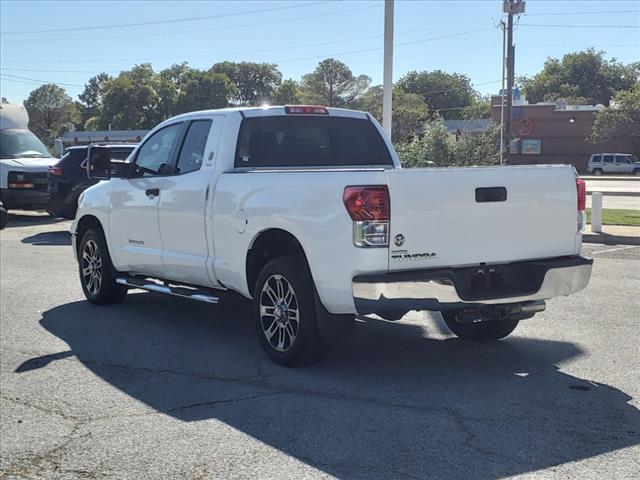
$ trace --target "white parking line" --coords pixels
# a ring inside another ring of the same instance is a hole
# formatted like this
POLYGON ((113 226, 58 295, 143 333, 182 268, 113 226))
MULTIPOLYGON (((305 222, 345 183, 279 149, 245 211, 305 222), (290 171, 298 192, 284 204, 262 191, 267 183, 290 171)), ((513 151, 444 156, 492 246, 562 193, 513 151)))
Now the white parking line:
POLYGON ((612 252, 624 250, 636 248, 640 248, 640 246, 623 246, 625 247, 620 247, 603 250, 598 251, 591 253, 592 256, 595 255, 603 253, 607 253, 612 252))

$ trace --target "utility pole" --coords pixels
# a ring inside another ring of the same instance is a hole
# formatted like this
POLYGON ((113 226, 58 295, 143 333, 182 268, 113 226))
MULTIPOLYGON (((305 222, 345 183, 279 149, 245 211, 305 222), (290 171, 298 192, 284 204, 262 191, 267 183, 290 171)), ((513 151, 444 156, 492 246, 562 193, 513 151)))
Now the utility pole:
POLYGON ((513 95, 515 56, 515 47, 513 44, 513 20, 514 14, 520 14, 525 12, 525 4, 524 0, 503 0, 503 12, 507 14, 507 49, 506 66, 507 75, 506 110, 506 140, 505 138, 507 157, 507 161, 510 157, 511 151, 512 129, 512 115, 513 95))
POLYGON ((502 51, 502 68, 501 72, 500 109, 500 165, 503 165, 504 161, 505 147, 505 140, 504 142, 505 135, 504 114, 505 106, 505 73, 506 63, 505 65, 506 57, 506 26, 503 20, 499 25, 502 31, 503 36, 502 51))
POLYGON ((392 135, 392 106, 393 78, 392 72, 393 68, 393 39, 394 7, 394 0, 385 0, 384 37, 384 55, 383 78, 383 128, 390 139, 392 135))

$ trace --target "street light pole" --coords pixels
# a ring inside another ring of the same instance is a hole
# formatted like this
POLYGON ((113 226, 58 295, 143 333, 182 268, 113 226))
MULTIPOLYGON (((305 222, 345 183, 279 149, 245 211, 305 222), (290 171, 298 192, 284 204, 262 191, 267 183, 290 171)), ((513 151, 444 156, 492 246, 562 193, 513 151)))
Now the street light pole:
POLYGON ((392 135, 392 103, 393 81, 393 40, 394 0, 385 0, 384 38, 384 54, 383 87, 383 128, 390 139, 392 135))

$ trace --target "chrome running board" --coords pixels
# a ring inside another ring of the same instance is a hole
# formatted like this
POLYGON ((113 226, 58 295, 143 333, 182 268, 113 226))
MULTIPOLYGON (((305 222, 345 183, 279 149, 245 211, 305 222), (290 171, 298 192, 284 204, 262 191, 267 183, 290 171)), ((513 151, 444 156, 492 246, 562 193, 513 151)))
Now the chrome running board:
POLYGON ((212 295, 210 291, 187 286, 180 286, 172 285, 166 282, 162 284, 148 278, 118 277, 115 283, 122 285, 154 292, 162 293, 214 304, 218 303, 219 297, 212 295))

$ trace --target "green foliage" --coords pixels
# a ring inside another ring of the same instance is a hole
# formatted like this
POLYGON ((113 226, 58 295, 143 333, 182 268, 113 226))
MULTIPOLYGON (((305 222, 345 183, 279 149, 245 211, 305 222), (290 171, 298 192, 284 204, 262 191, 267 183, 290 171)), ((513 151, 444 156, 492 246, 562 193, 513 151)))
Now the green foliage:
POLYGON ((100 107, 101 108, 106 85, 108 81, 112 79, 112 77, 106 73, 102 73, 90 78, 85 85, 83 92, 79 94, 78 98, 86 110, 90 111, 91 114, 94 115, 99 112, 100 107))
POLYGON ((101 130, 109 128, 126 130, 131 129, 150 129, 162 120, 160 109, 160 78, 153 70, 150 64, 135 65, 131 70, 120 73, 117 78, 107 81, 103 101, 103 106, 99 122, 101 130))
POLYGON ((615 96, 615 100, 614 105, 606 108, 596 113, 591 136, 588 140, 594 143, 604 142, 611 139, 623 132, 635 137, 640 137, 640 81, 633 86, 632 90, 618 92, 615 96))
POLYGON ((491 118, 491 106, 490 97, 485 98, 485 97, 478 96, 474 100, 472 104, 460 110, 460 114, 461 118, 469 120, 474 119, 487 119, 491 118))
POLYGON ((397 82, 397 86, 408 92, 420 95, 428 106, 430 111, 438 113, 445 119, 461 119, 461 109, 473 104, 477 94, 472 87, 468 77, 457 73, 450 74, 437 70, 429 72, 425 71, 421 72, 413 71, 406 74, 397 82))
POLYGON ((49 143, 55 138, 60 135, 63 131, 73 126, 79 119, 79 112, 74 102, 64 89, 54 84, 45 84, 32 91, 24 104, 29 114, 29 126, 30 130, 46 143, 49 143))
POLYGON ((365 75, 354 76, 351 70, 343 63, 332 58, 321 61, 314 71, 302 77, 302 98, 304 102, 332 107, 350 107, 365 92, 371 83, 371 78, 365 75))
POLYGON ((625 65, 613 59, 607 61, 604 57, 604 51, 589 50, 564 55, 562 59, 549 58, 545 63, 542 71, 530 78, 526 77, 519 79, 528 100, 533 103, 543 101, 555 101, 559 99, 565 99, 569 102, 609 105, 609 101, 616 92, 623 90, 628 90, 638 81, 640 73, 640 63, 625 65))
POLYGON ((236 88, 225 74, 215 73, 211 71, 205 72, 197 70, 192 70, 186 77, 178 94, 174 110, 175 114, 184 113, 197 110, 222 108, 227 107, 229 103, 229 99, 236 95, 236 88))
POLYGON ((276 91, 282 80, 282 75, 275 64, 267 63, 241 62, 238 63, 226 61, 225 62, 217 63, 212 66, 211 72, 225 74, 237 88, 234 103, 241 105, 259 105, 265 103, 270 103, 276 91))
MULTIPOLYGON (((429 117, 429 110, 427 106, 419 95, 407 92, 395 86, 393 92, 392 138, 396 142, 413 136, 429 117)), ((356 103, 355 107, 370 113, 380 122, 382 122, 382 105, 383 91, 382 86, 374 86, 367 90, 356 103)))
POLYGON ((297 82, 293 78, 282 82, 278 87, 272 100, 272 104, 277 105, 296 104, 300 104, 302 100, 301 99, 302 92, 297 82))
POLYGON ((424 127, 424 135, 408 142, 396 144, 396 148, 403 167, 431 167, 486 165, 494 165, 499 163, 499 128, 493 127, 485 133, 474 135, 470 134, 464 135, 458 140, 448 132, 441 116, 426 123, 424 127))

